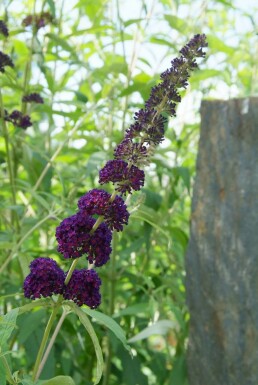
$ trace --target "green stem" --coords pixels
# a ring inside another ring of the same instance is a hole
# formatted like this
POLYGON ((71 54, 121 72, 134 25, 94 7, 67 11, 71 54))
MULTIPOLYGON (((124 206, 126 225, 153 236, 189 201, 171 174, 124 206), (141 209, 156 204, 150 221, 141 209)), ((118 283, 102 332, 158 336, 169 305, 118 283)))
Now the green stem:
POLYGON ((62 297, 60 296, 55 306, 49 319, 43 336, 39 350, 37 356, 33 372, 32 379, 35 383, 36 379, 36 378, 39 368, 47 343, 52 326, 54 322, 59 309, 61 305, 61 303, 62 297))
MULTIPOLYGON (((110 316, 112 316, 114 312, 115 304, 115 297, 116 275, 116 261, 115 259, 117 251, 118 235, 116 231, 114 231, 113 236, 112 251, 110 275, 109 280, 110 284, 109 289, 109 310, 108 312, 110 316)), ((111 368, 112 354, 112 349, 110 341, 111 340, 107 337, 108 338, 107 347, 106 357, 105 361, 106 361, 104 374, 103 381, 102 385, 107 385, 109 384, 109 380, 111 368)))
MULTIPOLYGON (((38 352, 32 377, 33 381, 37 380, 45 364, 45 362, 47 358, 52 347, 48 347, 46 351, 45 350, 46 347, 50 332, 60 306, 62 306, 63 299, 63 295, 59 295, 57 301, 50 317, 43 336, 40 347, 38 352), (45 357, 45 360, 43 364, 42 363, 43 361, 45 357), (43 358, 44 350, 45 354, 43 358)), ((66 286, 69 282, 71 278, 73 272, 79 260, 80 259, 75 259, 72 264, 69 270, 65 280, 65 284, 66 286)), ((59 321, 58 325, 57 325, 56 329, 58 332, 60 328, 63 321, 63 319, 61 322, 62 316, 59 321)), ((49 343, 50 346, 52 340, 55 333, 55 331, 49 343)), ((55 340, 56 336, 54 339, 55 340)))
POLYGON ((77 264, 79 260, 80 259, 75 259, 72 264, 69 270, 64 283, 66 285, 68 284, 71 278, 73 271, 74 271, 77 264))
POLYGON ((92 234, 96 231, 99 226, 104 220, 104 216, 99 216, 97 220, 93 226, 90 232, 90 234, 92 234))
POLYGON ((3 130, 3 134, 5 142, 6 151, 7 161, 7 167, 12 190, 12 194, 13 204, 15 204, 16 200, 16 196, 14 188, 14 182, 12 166, 10 149, 9 144, 9 137, 5 119, 4 120, 5 113, 2 96, 1 87, 0 90, 0 101, 1 121, 3 130))
MULTIPOLYGON (((7 127, 6 122, 4 118, 5 114, 1 89, 0 87, 0 110, 1 120, 3 131, 3 135, 5 143, 6 152, 7 160, 7 169, 8 171, 11 188, 12 196, 12 204, 16 206, 16 192, 15 185, 13 168, 12 161, 11 152, 9 144, 9 136, 7 127)), ((16 213, 12 213, 12 224, 16 223, 18 229, 18 218, 16 213)))
POLYGON ((38 371, 37 371, 35 380, 39 380, 38 379, 44 367, 51 350, 53 346, 57 336, 60 330, 64 320, 68 313, 64 308, 63 312, 62 316, 61 316, 57 325, 55 329, 47 347, 44 355, 39 366, 38 371))

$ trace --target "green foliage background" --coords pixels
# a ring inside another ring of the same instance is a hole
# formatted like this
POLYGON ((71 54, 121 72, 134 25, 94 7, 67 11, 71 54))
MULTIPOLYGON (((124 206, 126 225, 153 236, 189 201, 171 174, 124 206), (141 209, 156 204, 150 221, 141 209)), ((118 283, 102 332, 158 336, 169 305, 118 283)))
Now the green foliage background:
MULTIPOLYGON (((98 171, 113 154, 113 150, 132 121, 134 112, 141 108, 152 87, 183 45, 196 33, 207 33, 209 45, 206 62, 193 74, 176 119, 169 121, 165 141, 154 155, 151 165, 146 168, 146 185, 142 192, 134 194, 128 203, 132 213, 129 224, 123 233, 114 235, 112 260, 98 272, 102 279, 102 305, 98 310, 113 317, 124 330, 132 348, 133 359, 120 342, 103 324, 92 320, 104 353, 105 369, 102 384, 141 385, 187 385, 185 357, 189 316, 185 302, 184 275, 184 257, 188 241, 191 196, 199 129, 199 108, 201 99, 205 97, 224 98, 249 95, 257 92, 257 22, 254 17, 256 7, 241 9, 238 2, 228 0, 198 1, 148 0, 144 1, 100 0, 61 1, 45 0, 4 0, 0 6, 0 17, 9 23, 10 39, 1 41, 2 50, 12 56, 16 70, 7 69, 6 74, 0 74, 0 85, 3 94, 4 106, 7 110, 20 109, 22 95, 26 92, 40 92, 45 101, 44 105, 32 106, 30 112, 34 125, 25 132, 11 127, 8 136, 9 148, 14 174, 10 180, 7 165, 7 152, 4 137, 0 138, 0 237, 1 245, 0 266, 1 314, 27 303, 22 294, 22 284, 31 259, 41 256, 53 257, 67 270, 70 266, 56 252, 55 229, 61 220, 75 212, 78 198, 89 190, 98 187, 98 171), (21 23, 27 13, 50 11, 56 22, 43 28, 34 39, 30 28, 24 28, 21 23)), ((62 374, 71 376, 77 385, 90 385, 95 375, 96 359, 91 339, 73 314, 67 318, 42 375, 42 380, 62 374)), ((32 368, 48 314, 44 308, 20 315, 17 326, 9 340, 9 349, 13 351, 13 369, 28 373, 32 368)))

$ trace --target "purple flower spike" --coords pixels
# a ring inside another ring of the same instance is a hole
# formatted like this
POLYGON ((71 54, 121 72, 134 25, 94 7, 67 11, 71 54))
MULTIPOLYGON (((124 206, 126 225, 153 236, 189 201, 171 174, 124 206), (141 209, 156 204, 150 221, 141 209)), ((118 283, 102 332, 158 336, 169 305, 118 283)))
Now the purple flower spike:
POLYGON ((190 76, 190 72, 198 67, 196 60, 196 57, 204 57, 205 53, 201 50, 207 46, 206 35, 196 35, 180 50, 181 56, 172 60, 171 63, 171 67, 162 73, 160 77, 161 77, 162 82, 156 86, 152 88, 150 98, 146 101, 145 106, 148 109, 155 109, 160 113, 165 112, 172 116, 175 116, 175 111, 176 103, 180 102, 181 98, 177 90, 179 88, 186 88, 188 84, 188 79, 190 76))
POLYGON ((24 295, 26 298, 35 299, 42 297, 48 297, 54 294, 62 294, 63 290, 65 276, 64 272, 60 269, 55 261, 49 258, 38 258, 31 262, 30 267, 31 272, 25 279, 23 289, 24 287, 24 295))
POLYGON ((99 291, 101 283, 101 281, 97 273, 93 270, 81 269, 83 270, 74 270, 71 278, 68 284, 64 290, 64 297, 65 299, 74 301, 78 306, 86 305, 93 309, 98 307, 101 302, 101 296, 99 291))
POLYGON ((124 194, 129 193, 133 190, 139 190, 144 184, 144 172, 133 165, 129 168, 127 163, 122 160, 111 160, 106 163, 103 169, 100 170, 99 175, 99 183, 104 184, 110 182, 117 183, 116 190, 124 194))
POLYGON ((94 218, 79 211, 78 213, 70 217, 64 219, 56 229, 56 238, 58 242, 58 251, 66 258, 79 258, 84 254, 88 254, 88 259, 90 263, 95 263, 95 266, 101 266, 106 263, 109 259, 110 254, 112 250, 111 246, 112 234, 105 223, 101 223, 94 233, 90 234, 92 228, 96 221, 94 218))
POLYGON ((8 27, 7 27, 6 23, 2 20, 0 20, 0 33, 6 37, 10 36, 9 35, 8 27))
POLYGON ((116 196, 114 200, 110 203, 111 194, 103 190, 97 189, 93 189, 79 199, 78 204, 80 211, 89 215, 103 215, 105 222, 111 230, 123 231, 123 224, 127 225, 129 216, 126 206, 123 200, 120 196, 116 196))
POLYGON ((9 56, 0 51, 0 72, 4 73, 5 72, 5 68, 4 67, 8 66, 13 68, 14 66, 13 62, 9 56))
POLYGON ((44 101, 40 94, 36 93, 31 93, 31 94, 23 96, 22 101, 22 102, 42 104, 44 103, 44 101))

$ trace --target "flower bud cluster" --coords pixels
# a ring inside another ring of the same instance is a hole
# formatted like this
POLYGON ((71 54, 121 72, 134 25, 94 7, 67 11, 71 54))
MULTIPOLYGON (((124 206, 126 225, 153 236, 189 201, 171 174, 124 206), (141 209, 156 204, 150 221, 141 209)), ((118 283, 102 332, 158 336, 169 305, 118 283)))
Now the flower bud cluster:
POLYGON ((197 35, 180 51, 181 56, 171 62, 171 68, 161 74, 161 83, 152 88, 150 98, 145 102, 145 107, 135 114, 134 122, 126 132, 125 137, 115 149, 113 160, 109 160, 99 172, 99 181, 101 185, 111 182, 115 185, 115 193, 111 194, 101 189, 93 189, 80 198, 78 202, 78 213, 64 219, 56 229, 56 237, 58 244, 58 252, 62 254, 65 259, 76 259, 81 257, 85 254, 89 264, 89 269, 74 270, 69 281, 65 282, 66 275, 54 262, 45 257, 46 265, 45 271, 41 269, 44 258, 39 258, 31 263, 31 272, 24 282, 24 292, 25 296, 32 299, 49 296, 53 294, 61 293, 65 299, 73 300, 80 306, 85 304, 95 309, 101 303, 101 297, 99 292, 101 281, 93 267, 101 267, 109 260, 111 251, 112 230, 122 231, 124 225, 128 225, 129 213, 122 196, 135 190, 140 190, 144 184, 144 171, 139 168, 147 163, 148 159, 157 145, 163 141, 165 128, 166 118, 163 114, 175 116, 175 106, 181 99, 177 88, 186 87, 191 71, 197 67, 195 58, 205 56, 202 48, 207 46, 205 35, 197 35), (46 289, 49 278, 49 285, 46 289))
POLYGON ((54 22, 53 16, 48 12, 42 12, 42 13, 34 15, 29 15, 24 18, 22 22, 22 25, 26 27, 28 26, 32 26, 36 28, 36 30, 40 30, 39 29, 44 27, 48 24, 50 24, 54 22))

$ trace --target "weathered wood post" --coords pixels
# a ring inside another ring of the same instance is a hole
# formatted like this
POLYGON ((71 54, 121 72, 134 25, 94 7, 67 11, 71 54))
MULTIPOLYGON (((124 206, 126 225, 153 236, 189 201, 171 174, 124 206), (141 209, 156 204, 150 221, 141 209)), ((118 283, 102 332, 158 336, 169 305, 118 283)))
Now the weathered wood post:
POLYGON ((246 99, 235 99, 227 101, 203 101, 201 109, 201 129, 197 167, 197 172, 193 196, 190 240, 186 258, 186 277, 187 299, 191 316, 188 355, 187 360, 190 385, 258 385, 258 379, 258 96, 246 99))

